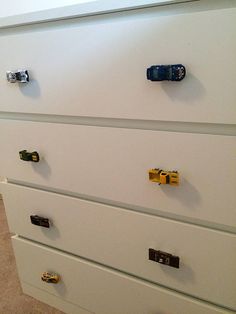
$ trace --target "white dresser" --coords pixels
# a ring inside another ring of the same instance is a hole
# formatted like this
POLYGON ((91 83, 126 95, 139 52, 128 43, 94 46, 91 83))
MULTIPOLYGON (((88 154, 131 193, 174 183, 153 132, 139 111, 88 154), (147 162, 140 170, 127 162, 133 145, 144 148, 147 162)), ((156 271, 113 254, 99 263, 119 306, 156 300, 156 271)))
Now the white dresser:
POLYGON ((0 187, 6 210, 10 231, 15 234, 12 239, 19 275, 24 292, 69 314, 236 314, 236 92, 235 83, 236 61, 236 1, 160 1, 148 0, 98 1, 0 19, 0 175, 2 179, 0 187))

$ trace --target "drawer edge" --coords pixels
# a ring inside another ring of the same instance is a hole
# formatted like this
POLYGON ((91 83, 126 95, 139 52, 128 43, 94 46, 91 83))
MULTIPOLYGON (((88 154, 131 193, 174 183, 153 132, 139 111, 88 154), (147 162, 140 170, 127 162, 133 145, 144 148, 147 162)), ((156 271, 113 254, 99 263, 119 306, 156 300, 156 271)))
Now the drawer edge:
POLYGON ((94 15, 98 15, 108 13, 112 13, 131 10, 151 7, 156 6, 166 5, 173 4, 181 2, 188 2, 199 1, 197 0, 142 0, 137 2, 136 0, 123 0, 122 2, 116 1, 112 1, 100 0, 98 4, 92 1, 70 5, 65 5, 61 7, 45 9, 38 11, 28 12, 4 17, 0 17, 0 29, 3 28, 32 24, 55 21, 63 19, 79 18, 82 17, 94 15))
POLYGON ((79 307, 62 299, 48 293, 29 284, 24 282, 21 282, 21 286, 24 293, 40 301, 64 312, 67 314, 93 314, 93 313, 79 307))

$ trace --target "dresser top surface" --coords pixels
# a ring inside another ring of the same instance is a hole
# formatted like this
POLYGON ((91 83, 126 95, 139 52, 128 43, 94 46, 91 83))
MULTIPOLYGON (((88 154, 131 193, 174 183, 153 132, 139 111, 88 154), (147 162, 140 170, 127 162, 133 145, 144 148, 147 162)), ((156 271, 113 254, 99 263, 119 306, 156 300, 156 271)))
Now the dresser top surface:
POLYGON ((113 0, 82 0, 80 3, 72 5, 68 5, 61 7, 54 8, 38 11, 29 12, 17 15, 15 15, 0 17, 0 28, 6 28, 10 27, 30 24, 53 21, 64 19, 74 18, 95 15, 114 12, 124 11, 142 8, 166 5, 182 2, 200 1, 198 0, 125 0, 121 1, 113 0))

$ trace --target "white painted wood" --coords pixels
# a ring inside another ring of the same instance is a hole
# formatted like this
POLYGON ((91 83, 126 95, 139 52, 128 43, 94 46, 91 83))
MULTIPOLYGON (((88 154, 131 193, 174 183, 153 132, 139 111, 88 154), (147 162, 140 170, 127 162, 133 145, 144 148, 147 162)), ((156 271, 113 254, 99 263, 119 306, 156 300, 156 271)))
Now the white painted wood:
MULTIPOLYGON (((36 12, 40 11, 42 15, 41 11, 48 12, 49 9, 62 8, 67 8, 68 6, 77 5, 83 3, 94 1, 92 0, 49 0, 51 1, 45 0, 38 1, 36 0, 24 0, 19 3, 17 0, 12 0, 11 2, 11 6, 9 6, 5 0, 0 0, 1 9, 0 16, 0 22, 2 17, 3 18, 10 16, 12 17, 22 15, 29 13, 36 12)), ((94 0, 97 1, 99 0, 94 0)))
POLYGON ((55 194, 22 187, 14 185, 2 184, 2 188, 9 226, 11 231, 22 236, 98 262, 174 289, 217 304, 236 309, 236 281, 232 279, 232 274, 236 274, 236 235, 226 233, 195 226, 109 206, 94 203, 55 194), (180 268, 177 269, 148 260, 148 248, 164 251, 180 257, 180 268), (53 226, 48 229, 30 224, 30 215, 37 215, 51 219, 53 226))
POLYGON ((158 214, 172 214, 178 217, 183 216, 228 226, 235 227, 236 218, 235 214, 236 196, 235 192, 236 180, 236 138, 232 136, 222 136, 125 129, 44 123, 0 120, 0 127, 1 131, 0 142, 1 151, 0 158, 0 173, 7 178, 56 189, 65 190, 87 198, 98 198, 107 201, 125 204, 142 210, 149 209, 158 214), (180 174, 180 187, 158 185, 148 180, 148 169, 159 167, 166 170, 178 170, 180 174), (20 160, 18 152, 24 149, 31 151, 37 150, 42 160, 38 163, 27 162, 20 160))
POLYGON ((56 308, 68 314, 95 314, 93 313, 88 311, 78 306, 66 301, 60 297, 50 294, 44 291, 24 282, 21 282, 21 286, 24 293, 38 300, 56 308))
POLYGON ((24 240, 17 238, 13 238, 13 244, 16 256, 17 264, 21 281, 70 302, 77 304, 86 309, 97 314, 129 314, 133 313, 138 314, 155 313, 182 314, 224 314, 233 312, 222 309, 179 294, 152 284, 133 278, 129 276, 83 260, 49 248, 24 240), (47 284, 40 279, 40 274, 45 271, 53 271, 61 275, 61 282, 57 285, 47 284))
POLYGON ((52 7, 52 1, 48 4, 43 4, 41 0, 41 2, 36 4, 32 4, 32 1, 28 1, 27 10, 33 11, 25 14, 23 8, 18 5, 18 7, 10 8, 12 9, 7 8, 5 15, 8 11, 14 14, 7 14, 11 16, 4 17, 1 11, 0 23, 0 27, 8 27, 42 22, 45 21, 51 21, 60 19, 80 17, 106 13, 113 12, 128 10, 133 9, 156 6, 168 4, 172 4, 180 2, 196 1, 198 0, 124 0, 120 1, 114 0, 80 0, 81 3, 70 5, 68 1, 64 1, 65 5, 60 7, 57 3, 56 8, 48 9, 45 7, 52 7), (40 6, 43 9, 39 10, 40 6))
POLYGON ((236 124, 228 124, 196 123, 165 121, 134 120, 130 119, 117 119, 109 118, 68 116, 51 115, 41 114, 12 113, 10 112, 0 112, 0 119, 30 121, 38 122, 55 123, 82 125, 105 127, 136 129, 174 132, 195 133, 217 135, 225 135, 236 136, 236 124))
POLYGON ((0 38, 1 53, 0 76, 0 111, 42 113, 62 115, 70 115, 135 119, 221 123, 236 123, 234 75, 236 68, 236 49, 235 32, 236 8, 220 9, 181 14, 172 12, 170 7, 170 11, 163 14, 162 9, 140 10, 122 15, 108 15, 86 19, 81 19, 56 26, 28 29, 24 32, 16 30, 8 35, 3 32, 0 38), (151 82, 146 79, 146 68, 155 64, 169 64, 182 63, 187 67, 187 77, 181 82, 151 82), (7 83, 5 75, 6 71, 23 67, 28 68, 32 81, 28 84, 22 85, 7 83))

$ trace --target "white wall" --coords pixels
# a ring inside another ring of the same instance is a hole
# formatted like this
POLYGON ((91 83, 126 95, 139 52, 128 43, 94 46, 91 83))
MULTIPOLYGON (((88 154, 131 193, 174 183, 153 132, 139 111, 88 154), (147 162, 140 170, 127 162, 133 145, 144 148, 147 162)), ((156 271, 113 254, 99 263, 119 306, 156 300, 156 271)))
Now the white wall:
POLYGON ((0 17, 14 15, 30 12, 47 9, 58 7, 66 5, 72 5, 77 3, 81 3, 86 2, 93 1, 95 0, 10 0, 12 1, 6 0, 0 0, 0 17))

